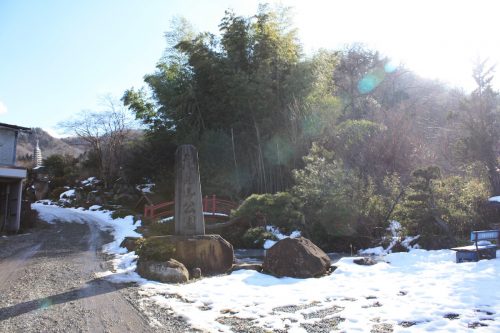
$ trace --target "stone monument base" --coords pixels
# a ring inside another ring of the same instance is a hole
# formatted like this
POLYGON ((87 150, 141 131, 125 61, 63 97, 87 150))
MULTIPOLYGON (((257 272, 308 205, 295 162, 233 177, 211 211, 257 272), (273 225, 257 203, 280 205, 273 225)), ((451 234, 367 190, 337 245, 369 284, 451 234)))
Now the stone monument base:
POLYGON ((201 274, 205 276, 210 275, 222 274, 231 270, 234 259, 234 253, 232 245, 220 236, 221 235, 212 235, 180 236, 181 235, 155 236, 150 238, 161 239, 175 248, 172 258, 180 262, 186 266, 189 271, 198 268, 201 270, 201 274))

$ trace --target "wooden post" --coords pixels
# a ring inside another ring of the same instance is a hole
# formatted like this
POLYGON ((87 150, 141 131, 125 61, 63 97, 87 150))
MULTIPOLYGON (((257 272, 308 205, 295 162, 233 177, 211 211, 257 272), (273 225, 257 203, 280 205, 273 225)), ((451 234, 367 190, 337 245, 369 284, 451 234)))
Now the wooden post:
POLYGON ((480 257, 478 246, 477 241, 478 243, 478 233, 474 232, 472 233, 474 233, 474 237, 476 252, 476 261, 479 261, 480 257))
POLYGON ((215 215, 216 203, 216 196, 217 195, 213 194, 212 199, 212 215, 215 215))

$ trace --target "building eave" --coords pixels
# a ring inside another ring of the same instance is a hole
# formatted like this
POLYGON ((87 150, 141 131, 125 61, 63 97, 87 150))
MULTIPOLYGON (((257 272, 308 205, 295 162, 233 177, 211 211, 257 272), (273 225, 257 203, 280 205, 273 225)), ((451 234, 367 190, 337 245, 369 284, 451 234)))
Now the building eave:
POLYGON ((18 131, 31 132, 31 128, 24 127, 10 124, 2 123, 0 123, 0 127, 6 128, 18 131))
POLYGON ((16 167, 12 167, 0 166, 0 178, 6 178, 21 179, 25 179, 27 175, 27 170, 24 168, 16 167))

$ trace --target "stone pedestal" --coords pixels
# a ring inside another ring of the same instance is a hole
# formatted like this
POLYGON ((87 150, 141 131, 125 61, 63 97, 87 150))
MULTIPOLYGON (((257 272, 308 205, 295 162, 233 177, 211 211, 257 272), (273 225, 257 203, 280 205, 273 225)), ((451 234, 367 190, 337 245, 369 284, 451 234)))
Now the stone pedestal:
POLYGON ((170 244, 175 248, 175 252, 172 254, 172 258, 184 264, 190 271, 196 268, 200 268, 203 276, 221 274, 228 272, 232 267, 234 259, 233 246, 219 235, 198 235, 196 236, 158 236, 150 238, 161 238, 163 242, 170 244))

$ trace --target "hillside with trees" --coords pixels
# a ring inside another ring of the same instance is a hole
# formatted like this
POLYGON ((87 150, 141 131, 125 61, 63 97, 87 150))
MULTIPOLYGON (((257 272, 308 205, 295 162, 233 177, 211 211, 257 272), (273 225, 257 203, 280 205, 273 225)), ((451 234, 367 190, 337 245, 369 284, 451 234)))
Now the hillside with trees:
POLYGON ((488 197, 500 194, 500 178, 498 161, 499 137, 499 98, 491 83, 495 71, 487 61, 477 61, 472 74, 477 84, 475 90, 469 93, 420 77, 404 66, 394 64, 388 57, 359 45, 353 45, 337 50, 320 50, 310 56, 305 56, 288 11, 263 5, 253 17, 244 17, 227 10, 219 24, 219 35, 207 32, 195 33, 188 21, 181 19, 174 20, 172 30, 166 33, 167 47, 154 72, 144 75, 145 87, 127 89, 122 99, 124 105, 146 129, 145 135, 129 140, 130 128, 123 107, 112 103, 105 114, 82 114, 78 120, 66 123, 89 149, 85 168, 92 168, 107 185, 121 177, 134 184, 153 181, 166 200, 173 196, 174 151, 179 144, 191 143, 198 148, 203 192, 245 203, 236 216, 252 221, 257 213, 268 215, 267 222, 285 229, 298 228, 323 248, 345 250, 351 246, 362 248, 380 242, 392 220, 400 221, 406 235, 420 235, 419 245, 429 248, 449 246, 463 240, 471 229, 487 228, 497 217, 497 211, 488 204, 488 197))
POLYGON ((16 154, 19 163, 27 167, 32 167, 32 157, 37 139, 39 142, 39 146, 42 151, 43 157, 48 157, 54 155, 66 155, 75 158, 85 153, 88 148, 86 144, 76 138, 71 137, 63 138, 55 138, 41 128, 33 128, 31 133, 21 132, 19 135, 16 154))

